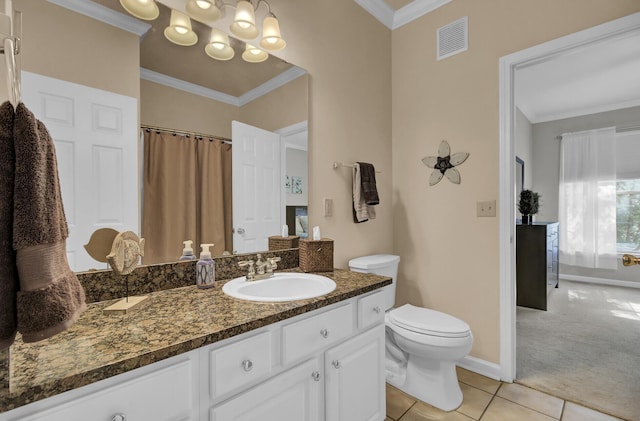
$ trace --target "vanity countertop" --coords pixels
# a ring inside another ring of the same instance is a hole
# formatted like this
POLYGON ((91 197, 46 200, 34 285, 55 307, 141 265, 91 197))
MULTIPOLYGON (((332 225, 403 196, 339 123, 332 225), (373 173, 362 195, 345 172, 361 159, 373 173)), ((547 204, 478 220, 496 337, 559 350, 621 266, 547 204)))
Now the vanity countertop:
POLYGON ((99 302, 90 304, 77 323, 69 329, 47 340, 26 345, 18 338, 11 349, 10 388, 0 392, 0 413, 143 366, 286 319, 380 288, 391 283, 391 278, 336 269, 322 274, 334 280, 338 286, 331 294, 311 299, 280 303, 263 303, 237 300, 222 293, 223 280, 211 288, 202 291, 194 286, 178 288, 152 293, 140 308, 127 315, 103 314, 102 309, 118 300, 99 302))

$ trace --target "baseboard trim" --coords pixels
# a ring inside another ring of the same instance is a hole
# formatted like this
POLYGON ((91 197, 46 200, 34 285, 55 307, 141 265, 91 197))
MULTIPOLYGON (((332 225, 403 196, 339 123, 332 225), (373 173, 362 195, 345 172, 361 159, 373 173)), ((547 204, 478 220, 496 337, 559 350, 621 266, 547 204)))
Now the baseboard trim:
POLYGON ((640 288, 640 282, 627 281, 621 280, 616 280, 604 278, 599 278, 564 274, 560 274, 560 281, 565 280, 588 283, 616 286, 631 288, 640 288))
POLYGON ((471 356, 467 356, 455 364, 462 368, 493 379, 496 380, 501 380, 501 368, 499 364, 493 363, 471 356))

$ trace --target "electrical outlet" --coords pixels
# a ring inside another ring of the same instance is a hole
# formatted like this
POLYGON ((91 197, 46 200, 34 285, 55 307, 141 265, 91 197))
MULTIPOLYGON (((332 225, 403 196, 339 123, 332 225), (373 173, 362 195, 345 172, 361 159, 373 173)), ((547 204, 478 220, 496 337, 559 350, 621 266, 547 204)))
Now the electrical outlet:
POLYGON ((495 200, 491 201, 477 201, 477 217, 496 217, 496 201, 495 200))
POLYGON ((329 217, 333 216, 333 200, 330 198, 324 198, 323 201, 324 206, 323 213, 324 217, 329 217))

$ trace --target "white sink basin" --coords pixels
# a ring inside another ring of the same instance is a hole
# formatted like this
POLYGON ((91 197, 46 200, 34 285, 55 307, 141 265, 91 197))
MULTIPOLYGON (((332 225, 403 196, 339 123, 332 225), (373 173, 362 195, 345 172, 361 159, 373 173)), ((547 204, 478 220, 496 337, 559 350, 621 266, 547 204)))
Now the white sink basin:
POLYGON ((313 298, 330 293, 336 288, 335 282, 329 278, 319 275, 303 273, 277 273, 272 277, 261 280, 247 281, 245 276, 236 278, 223 285, 222 289, 224 293, 232 297, 244 300, 267 302, 281 302, 313 298))

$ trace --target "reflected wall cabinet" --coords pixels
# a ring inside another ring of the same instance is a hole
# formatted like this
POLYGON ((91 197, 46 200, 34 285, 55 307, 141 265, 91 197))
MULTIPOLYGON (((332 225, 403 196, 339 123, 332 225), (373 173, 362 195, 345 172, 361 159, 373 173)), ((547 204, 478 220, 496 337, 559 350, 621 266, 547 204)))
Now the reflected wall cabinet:
POLYGON ((517 305, 536 309, 547 310, 547 296, 552 289, 558 287, 558 271, 559 267, 558 254, 558 222, 540 222, 528 225, 517 224, 516 229, 516 279, 517 305))

